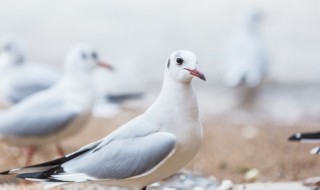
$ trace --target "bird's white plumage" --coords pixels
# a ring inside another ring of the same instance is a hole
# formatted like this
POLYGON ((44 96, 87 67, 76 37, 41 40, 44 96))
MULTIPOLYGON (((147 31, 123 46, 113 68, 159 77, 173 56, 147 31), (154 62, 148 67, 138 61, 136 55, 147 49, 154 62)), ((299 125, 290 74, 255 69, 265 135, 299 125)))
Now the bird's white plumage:
POLYGON ((238 28, 234 30, 235 32, 230 38, 225 48, 224 52, 223 61, 226 66, 226 70, 224 79, 226 84, 231 87, 235 87, 243 85, 250 87, 256 87, 261 83, 265 76, 267 71, 267 67, 268 61, 266 55, 266 50, 257 28, 260 18, 260 13, 255 10, 251 10, 246 13, 244 20, 238 28))
POLYGON ((0 116, 3 122, 0 125, 0 132, 1 140, 20 145, 38 145, 45 142, 56 141, 60 139, 73 134, 81 129, 86 123, 90 117, 95 95, 90 74, 90 70, 94 67, 94 62, 99 60, 91 60, 88 58, 86 60, 82 60, 82 54, 88 54, 88 56, 94 51, 89 45, 81 45, 74 49, 68 54, 65 71, 65 75, 61 81, 49 88, 27 98, 15 106, 4 112, 0 116))
POLYGON ((40 64, 34 64, 27 61, 25 54, 24 49, 19 41, 16 37, 11 35, 6 37, 1 41, 0 48, 0 97, 2 102, 8 106, 19 102, 29 96, 43 90, 47 89, 57 83, 61 78, 61 74, 53 69, 48 67, 41 66, 40 64))
MULTIPOLYGON (((180 50, 171 54, 166 64, 163 84, 161 92, 157 99, 146 112, 123 125, 109 135, 99 141, 90 144, 69 155, 61 160, 61 164, 51 166, 52 175, 45 177, 49 183, 50 179, 61 180, 56 184, 61 186, 61 183, 95 181, 109 185, 121 186, 137 190, 169 176, 173 174, 179 170, 192 159, 199 150, 202 139, 202 125, 199 116, 197 97, 191 83, 193 77, 196 76, 204 80, 204 75, 197 70, 197 57, 192 53, 185 50, 180 50), (177 58, 183 59, 183 63, 178 63, 177 58)), ((37 179, 36 175, 26 173, 19 177, 30 178, 30 175, 37 179)), ((34 166, 35 170, 38 166, 34 166)), ((54 185, 50 184, 50 188, 54 185)))

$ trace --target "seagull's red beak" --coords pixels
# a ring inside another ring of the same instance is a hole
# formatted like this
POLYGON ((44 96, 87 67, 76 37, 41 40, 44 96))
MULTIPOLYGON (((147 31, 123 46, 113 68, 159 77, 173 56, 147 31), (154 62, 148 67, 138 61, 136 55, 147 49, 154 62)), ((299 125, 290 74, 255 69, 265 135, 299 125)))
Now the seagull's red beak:
POLYGON ((192 70, 187 68, 184 68, 189 71, 191 75, 195 76, 205 81, 206 81, 205 75, 196 69, 192 70))
POLYGON ((110 70, 113 71, 114 69, 110 64, 103 62, 98 62, 97 66, 98 65, 100 67, 102 67, 110 70))

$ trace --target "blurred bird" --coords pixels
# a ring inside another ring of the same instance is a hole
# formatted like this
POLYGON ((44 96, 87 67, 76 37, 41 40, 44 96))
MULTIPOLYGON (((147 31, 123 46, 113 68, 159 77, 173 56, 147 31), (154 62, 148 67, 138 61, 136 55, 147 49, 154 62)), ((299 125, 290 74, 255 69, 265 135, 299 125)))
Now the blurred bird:
POLYGON ((261 18, 261 14, 256 10, 251 10, 246 13, 244 21, 231 37, 226 45, 223 56, 223 62, 225 63, 226 69, 224 80, 227 86, 234 88, 238 87, 238 88, 242 89, 240 101, 241 105, 242 104, 250 103, 251 99, 253 99, 256 93, 257 89, 261 84, 266 75, 267 71, 268 62, 265 48, 258 30, 258 25, 261 18))
POLYGON ((125 102, 133 100, 138 100, 142 98, 144 94, 143 93, 135 92, 131 92, 133 93, 129 93, 109 94, 104 94, 101 96, 98 95, 93 111, 93 113, 94 117, 101 118, 111 118, 120 113, 122 109, 122 107, 121 107, 125 102))
MULTIPOLYGON (((10 106, 19 102, 29 96, 46 89, 58 83, 63 75, 48 67, 44 67, 38 64, 34 64, 27 61, 25 57, 25 52, 19 40, 19 38, 13 35, 8 35, 3 38, 0 44, 0 101, 6 106, 10 106)), ((97 94, 94 112, 94 116, 107 118, 113 116, 121 111, 120 105, 129 100, 140 99, 143 94, 141 93, 115 93, 111 94, 106 93, 102 94, 97 94)), ((101 83, 101 80, 97 81, 93 81, 101 83)), ((95 85, 96 89, 99 85, 95 85)))
POLYGON ((91 110, 93 106, 95 95, 90 71, 97 66, 101 66, 111 70, 113 68, 109 65, 101 62, 95 50, 87 45, 80 45, 72 50, 67 57, 65 65, 65 75, 57 84, 47 89, 28 97, 15 106, 0 114, 0 141, 2 141, 15 145, 28 147, 28 155, 26 165, 31 163, 33 154, 36 146, 42 145, 46 143, 55 142, 59 155, 64 155, 62 147, 58 143, 59 140, 74 134, 84 127, 91 115, 91 110))
MULTIPOLYGON (((295 141, 305 143, 320 143, 320 133, 318 130, 317 132, 303 133, 297 133, 293 135, 288 138, 289 141, 295 141)), ((312 154, 320 154, 320 147, 316 147, 309 152, 312 154)))
POLYGON ((49 162, 23 168, 14 169, 1 173, 2 175, 13 174, 19 174, 16 176, 27 180, 54 183, 47 186, 48 187, 76 182, 99 182, 109 185, 126 187, 135 190, 146 189, 146 186, 170 176, 180 169, 192 159, 199 150, 202 139, 202 127, 199 116, 198 109, 197 97, 191 83, 194 76, 205 81, 205 77, 197 68, 197 57, 191 52, 184 50, 180 50, 171 54, 165 66, 164 80, 161 92, 158 98, 146 112, 123 125, 112 133, 99 141, 95 142, 83 147, 77 151, 66 156, 49 162))
POLYGON ((1 102, 8 106, 19 102, 25 98, 35 93, 46 89, 50 87, 59 81, 62 75, 52 69, 28 62, 27 62, 24 50, 22 46, 17 37, 10 35, 3 38, 0 44, 0 92, 1 102))

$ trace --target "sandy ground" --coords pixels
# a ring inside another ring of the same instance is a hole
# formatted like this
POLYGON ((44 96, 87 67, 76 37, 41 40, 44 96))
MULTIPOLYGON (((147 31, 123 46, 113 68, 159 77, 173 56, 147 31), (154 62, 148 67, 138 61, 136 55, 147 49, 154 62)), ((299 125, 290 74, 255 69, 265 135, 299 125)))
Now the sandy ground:
MULTIPOLYGON (((243 182, 243 176, 246 171, 253 168, 257 168, 261 174, 260 181, 296 181, 315 176, 319 174, 319 156, 309 155, 309 151, 314 145, 294 143, 287 142, 288 136, 298 131, 305 130, 316 130, 316 127, 306 127, 297 125, 293 127, 283 126, 278 126, 271 123, 257 126, 247 126, 239 124, 230 124, 225 119, 217 118, 206 118, 203 123, 204 127, 204 140, 203 145, 199 153, 192 162, 185 167, 188 169, 193 170, 207 176, 214 176, 219 179, 230 179, 235 182, 239 183, 243 182)), ((102 138, 124 122, 140 113, 138 110, 127 110, 113 119, 92 119, 88 127, 78 134, 62 143, 64 145, 67 152, 71 152, 88 143, 96 140, 102 138)), ((1 144, 0 149, 0 170, 23 166, 25 160, 24 153, 17 148, 1 144)), ((40 148, 35 158, 34 163, 50 160, 56 157, 54 147, 50 145, 40 148)), ((1 182, 16 183, 17 181, 12 177, 1 178, 1 182)))
POLYGON ((304 186, 299 183, 293 182, 295 183, 257 183, 253 184, 239 185, 234 188, 234 190, 308 190, 310 189, 304 186))

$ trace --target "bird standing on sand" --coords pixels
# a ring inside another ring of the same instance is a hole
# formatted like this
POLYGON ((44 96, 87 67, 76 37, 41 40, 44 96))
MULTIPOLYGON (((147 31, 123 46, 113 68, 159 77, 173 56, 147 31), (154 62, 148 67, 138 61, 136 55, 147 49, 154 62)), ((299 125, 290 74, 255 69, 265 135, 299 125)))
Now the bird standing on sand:
POLYGON ((46 89, 57 83, 61 78, 61 74, 51 69, 42 66, 38 64, 34 64, 27 61, 24 50, 22 46, 17 38, 11 35, 3 38, 0 44, 0 93, 1 101, 8 106, 19 102, 29 96, 33 94, 46 89))
MULTIPOLYGON (((288 138, 289 141, 295 141, 305 143, 320 143, 320 131, 316 131, 318 132, 301 133, 297 133, 293 135, 288 138)), ((310 152, 312 154, 320 154, 320 147, 315 147, 317 148, 313 148, 310 152)))
POLYGON ((157 99, 146 112, 126 123, 104 138, 98 141, 83 147, 77 151, 66 156, 49 162, 23 168, 14 169, 1 173, 2 175, 13 174, 18 174, 17 177, 33 181, 49 182, 46 187, 50 187, 75 182, 96 182, 114 186, 121 186, 136 190, 146 189, 146 186, 174 174, 189 162, 199 150, 202 139, 202 125, 199 117, 197 97, 191 82, 194 76, 205 81, 205 77, 197 68, 198 64, 197 57, 192 52, 184 50, 174 51, 170 56, 165 66, 164 80, 161 92, 157 99))
POLYGON ((262 39, 258 30, 259 21, 261 20, 261 13, 256 10, 249 10, 245 15, 244 21, 243 21, 238 29, 235 29, 234 35, 232 35, 227 44, 224 51, 223 61, 226 67, 225 71, 226 70, 224 78, 225 84, 229 87, 233 88, 237 88, 239 92, 239 100, 240 106, 246 106, 246 104, 252 104, 258 90, 258 88, 262 83, 267 73, 268 62, 266 50, 262 39))
POLYGON ((90 117, 95 95, 92 83, 90 72, 95 66, 104 66, 111 70, 111 66, 101 62, 95 50, 87 45, 82 45, 72 50, 68 55, 65 65, 65 76, 55 85, 34 95, 30 96, 14 106, 0 114, 0 141, 15 145, 28 147, 28 155, 26 165, 30 164, 36 146, 51 142, 56 143, 59 156, 64 155, 62 148, 58 143, 59 140, 68 136, 72 135, 80 130, 86 123, 90 117))

